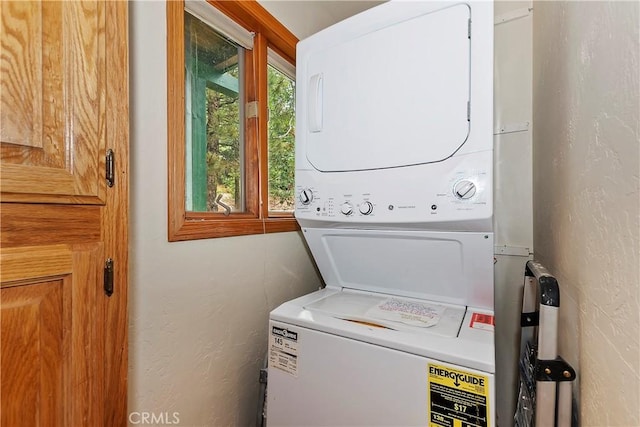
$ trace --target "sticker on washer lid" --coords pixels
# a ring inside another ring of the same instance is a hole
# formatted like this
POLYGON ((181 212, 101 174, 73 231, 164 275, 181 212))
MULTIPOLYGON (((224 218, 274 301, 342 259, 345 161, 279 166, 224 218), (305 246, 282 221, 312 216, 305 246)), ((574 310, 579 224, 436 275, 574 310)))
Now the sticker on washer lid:
POLYGON ((428 364, 428 405, 429 427, 487 427, 491 425, 488 420, 489 412, 489 380, 487 376, 435 364, 428 364))
POLYGON ((270 335, 269 354, 269 366, 279 369, 297 378, 298 370, 298 332, 276 326, 272 326, 270 335))
POLYGON ((446 308, 439 305, 393 298, 388 298, 367 310, 365 316, 373 319, 388 320, 403 323, 408 325, 426 328, 437 325, 446 308))
POLYGON ((472 328, 490 331, 495 331, 495 319, 493 315, 484 314, 480 313, 476 313, 474 312, 471 319, 469 327, 472 328))

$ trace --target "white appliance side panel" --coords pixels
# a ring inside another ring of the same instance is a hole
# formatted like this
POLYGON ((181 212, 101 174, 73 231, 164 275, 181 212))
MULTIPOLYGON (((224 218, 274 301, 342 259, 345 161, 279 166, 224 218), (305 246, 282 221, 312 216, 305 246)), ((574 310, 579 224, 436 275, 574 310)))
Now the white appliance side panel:
POLYGON ((287 426, 382 426, 400 425, 405 426, 429 425, 430 420, 438 423, 433 425, 454 425, 441 408, 439 413, 430 411, 432 396, 435 404, 452 406, 456 403, 467 407, 467 416, 472 417, 475 411, 460 398, 451 393, 448 403, 444 402, 436 384, 428 382, 434 378, 429 366, 449 372, 451 369, 468 373, 470 378, 484 378, 486 401, 486 420, 474 420, 478 426, 494 426, 495 403, 494 375, 449 364, 387 348, 282 323, 271 321, 270 334, 273 327, 291 337, 295 336, 295 342, 290 353, 295 353, 295 366, 284 361, 279 362, 280 345, 274 341, 270 346, 270 364, 268 370, 267 411, 268 427, 287 426))
POLYGON ((458 4, 400 21, 390 18, 387 26, 312 53, 306 57, 306 75, 299 78, 299 103, 306 103, 306 116, 299 119, 306 120, 307 158, 316 169, 325 172, 375 169, 441 161, 454 154, 465 142, 468 136, 467 104, 470 98, 470 40, 468 36, 470 9, 467 4, 458 4))
POLYGON ((304 228, 303 233, 327 286, 355 289, 417 298, 439 302, 471 306, 493 310, 493 233, 455 233, 437 232, 321 229, 304 228))

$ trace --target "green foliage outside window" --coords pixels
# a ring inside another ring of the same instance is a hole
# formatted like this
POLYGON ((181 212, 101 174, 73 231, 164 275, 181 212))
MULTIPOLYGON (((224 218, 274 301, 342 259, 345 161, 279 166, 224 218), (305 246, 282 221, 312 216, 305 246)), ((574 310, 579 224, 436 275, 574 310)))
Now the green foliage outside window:
MULTIPOLYGON (((207 141, 207 205, 216 210, 217 206, 215 201, 218 194, 226 195, 224 201, 235 210, 241 206, 240 198, 241 194, 240 187, 242 180, 240 163, 241 155, 240 151, 239 108, 238 95, 231 96, 207 87, 206 93, 207 115, 206 137, 207 141)), ((237 67, 235 73, 229 73, 237 77, 237 67)))
POLYGON ((294 172, 295 168, 294 160, 295 124, 295 83, 285 75, 273 67, 268 66, 268 93, 269 119, 268 123, 269 187, 269 211, 291 211, 294 207, 293 201, 294 191, 294 172))

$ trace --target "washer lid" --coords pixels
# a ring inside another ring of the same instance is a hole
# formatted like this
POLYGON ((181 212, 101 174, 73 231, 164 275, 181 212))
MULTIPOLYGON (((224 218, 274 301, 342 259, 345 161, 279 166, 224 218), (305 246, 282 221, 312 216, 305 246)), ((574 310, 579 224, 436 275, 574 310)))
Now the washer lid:
MULTIPOLYGON (((351 297, 355 295, 369 295, 373 298, 387 299, 386 295, 368 292, 336 289, 329 287, 284 303, 270 313, 270 321, 281 322, 298 333, 299 345, 305 345, 306 340, 313 339, 313 335, 308 331, 315 331, 333 335, 338 339, 351 339, 417 355, 491 373, 495 372, 494 331, 469 327, 472 313, 480 311, 489 314, 493 312, 473 308, 459 307, 466 314, 465 319, 460 322, 456 320, 452 322, 460 325, 460 332, 453 337, 438 332, 432 328, 413 328, 405 330, 394 330, 384 327, 378 327, 369 323, 344 320, 329 311, 336 311, 344 315, 348 312, 357 313, 365 306, 371 307, 371 300, 351 297), (348 295, 340 298, 340 294, 348 295)), ((449 327, 444 325, 450 321, 445 319, 449 314, 443 314, 441 332, 449 327)), ((456 307, 452 307, 451 316, 457 318, 456 307)), ((300 360, 301 367, 304 360, 300 360)))
POLYGON ((325 172, 366 170, 397 167, 441 161, 453 155, 466 141, 469 134, 468 105, 470 98, 470 47, 469 30, 470 10, 467 4, 459 4, 434 11, 429 3, 391 3, 386 10, 371 9, 372 14, 387 13, 383 21, 376 15, 366 20, 367 11, 359 15, 357 20, 348 20, 318 34, 318 38, 307 53, 305 42, 301 43, 299 56, 306 66, 306 73, 297 79, 301 88, 298 103, 304 103, 305 119, 306 156, 315 169, 325 172))
POLYGON ((465 307, 386 295, 344 290, 303 306, 307 310, 326 314, 336 318, 364 324, 370 326, 422 334, 435 334, 447 337, 457 337, 465 312, 465 307))

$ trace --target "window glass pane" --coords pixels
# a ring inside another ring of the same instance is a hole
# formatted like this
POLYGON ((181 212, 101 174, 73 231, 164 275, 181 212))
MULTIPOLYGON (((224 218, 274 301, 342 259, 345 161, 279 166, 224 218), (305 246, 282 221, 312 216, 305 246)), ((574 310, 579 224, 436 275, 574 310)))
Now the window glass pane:
POLYGON ((294 205, 294 167, 295 115, 295 82, 277 69, 269 64, 268 69, 268 101, 269 111, 268 134, 268 162, 269 196, 269 211, 274 212, 293 211, 294 205))
POLYGON ((185 57, 186 93, 185 102, 186 174, 185 178, 186 210, 200 212, 226 212, 224 205, 229 207, 231 212, 241 212, 245 210, 243 169, 244 157, 243 98, 244 49, 223 37, 206 24, 185 12, 185 57))

